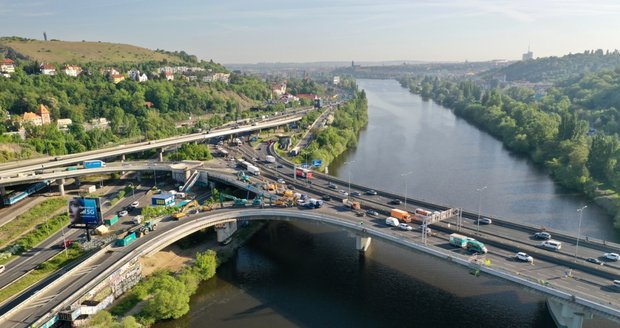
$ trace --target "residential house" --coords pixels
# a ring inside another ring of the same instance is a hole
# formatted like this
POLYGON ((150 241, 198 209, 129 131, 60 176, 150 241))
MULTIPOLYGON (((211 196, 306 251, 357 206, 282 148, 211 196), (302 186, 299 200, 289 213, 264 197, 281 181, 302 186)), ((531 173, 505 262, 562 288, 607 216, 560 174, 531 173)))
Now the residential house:
POLYGON ((20 125, 30 124, 36 126, 43 126, 41 116, 35 113, 31 112, 25 112, 21 117, 20 121, 20 125))
POLYGON ((102 69, 100 72, 102 73, 100 74, 112 76, 113 75, 118 75, 121 73, 114 68, 108 68, 106 69, 102 69))
POLYGON ((41 74, 46 75, 52 75, 50 76, 56 75, 56 68, 54 65, 46 63, 44 63, 40 65, 40 70, 41 74))
POLYGON ((112 81, 115 85, 116 84, 124 80, 125 78, 125 76, 121 74, 113 74, 112 76, 111 74, 112 81))
POLYGON ((41 104, 39 106, 39 114, 41 118, 42 124, 50 124, 51 122, 50 114, 48 109, 45 105, 41 104))
POLYGON ((8 58, 6 58, 1 61, 0 62, 0 72, 9 74, 15 72, 14 61, 8 58))
POLYGON ((67 118, 65 119, 58 119, 57 122, 57 127, 62 130, 68 128, 68 126, 72 125, 72 120, 67 118))
POLYGON ((68 76, 77 77, 82 71, 81 67, 80 66, 66 65, 65 65, 62 70, 62 72, 68 76))
POLYGON ((279 98, 286 93, 286 86, 287 88, 286 82, 282 82, 282 83, 273 84, 272 87, 272 92, 274 96, 275 99, 279 98))
POLYGON ((333 79, 333 83, 334 85, 338 85, 340 82, 340 77, 338 76, 334 76, 333 79))
POLYGON ((128 72, 128 77, 133 80, 141 83, 146 81, 148 80, 148 76, 144 73, 142 73, 138 70, 137 69, 133 69, 128 72))
POLYGON ((173 73, 169 72, 164 72, 164 76, 166 79, 166 80, 170 81, 174 80, 174 76, 173 73))

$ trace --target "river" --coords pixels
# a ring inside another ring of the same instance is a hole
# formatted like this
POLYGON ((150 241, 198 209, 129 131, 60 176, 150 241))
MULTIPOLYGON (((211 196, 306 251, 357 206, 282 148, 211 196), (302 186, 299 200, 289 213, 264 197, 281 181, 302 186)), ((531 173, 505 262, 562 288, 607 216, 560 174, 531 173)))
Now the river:
MULTIPOLYGON (((216 277, 201 285, 199 292, 192 299, 190 313, 181 319, 156 324, 158 328, 188 327, 420 327, 554 327, 541 297, 499 280, 471 275, 466 270, 429 256, 412 252, 375 240, 367 253, 361 257, 355 249, 353 235, 319 224, 274 222, 254 237, 218 270, 216 277)), ((588 204, 583 216, 582 235, 618 241, 618 234, 611 230, 611 221, 600 208, 554 185, 546 173, 526 159, 512 154, 503 148, 500 142, 456 117, 448 110, 431 102, 425 102, 390 80, 359 80, 358 85, 366 91, 369 101, 369 125, 361 132, 359 145, 330 166, 330 173, 357 183, 403 194, 407 190, 408 196, 475 211, 480 207, 482 213, 565 231, 576 231, 578 222, 576 208, 588 204), (475 190, 487 186, 480 193, 475 190)), ((597 319, 585 322, 584 327, 615 327, 610 322, 597 319)))

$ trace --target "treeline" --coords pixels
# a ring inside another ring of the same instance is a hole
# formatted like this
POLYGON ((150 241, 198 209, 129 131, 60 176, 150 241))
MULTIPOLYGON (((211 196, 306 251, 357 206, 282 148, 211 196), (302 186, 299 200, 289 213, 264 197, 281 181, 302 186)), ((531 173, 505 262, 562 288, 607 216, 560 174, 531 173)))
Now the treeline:
POLYGON ((186 132, 175 127, 177 122, 187 120, 190 116, 209 115, 202 126, 214 127, 227 121, 250 117, 253 113, 243 110, 241 100, 247 105, 264 102, 270 95, 270 86, 254 77, 233 74, 229 84, 218 82, 206 83, 190 82, 180 79, 173 81, 158 79, 140 83, 127 79, 116 84, 111 83, 108 77, 96 71, 89 75, 70 77, 60 74, 53 76, 25 73, 21 68, 9 78, 0 78, 0 122, 0 133, 16 131, 18 127, 14 119, 26 112, 38 112, 39 105, 43 104, 49 109, 52 120, 67 118, 73 120, 67 131, 60 131, 55 124, 26 127, 26 141, 16 136, 0 136, 0 143, 20 145, 14 149, 0 148, 0 161, 30 157, 35 152, 53 155, 60 155, 94 149, 123 140, 138 138, 147 140, 163 138, 186 132), (91 120, 106 118, 110 129, 87 129, 86 126, 91 120))
POLYGON ((443 106, 453 109, 455 114, 466 119, 501 140, 510 150, 527 155, 536 162, 547 167, 558 183, 565 187, 582 192, 593 198, 603 195, 615 194, 607 199, 613 203, 607 207, 616 217, 616 226, 620 228, 620 217, 617 213, 620 203, 615 192, 620 188, 620 144, 616 135, 607 135, 601 132, 588 135, 588 124, 572 106, 570 99, 556 90, 539 101, 518 100, 522 94, 515 88, 504 91, 498 89, 484 90, 471 81, 449 81, 428 77, 417 79, 402 79, 401 84, 426 99, 432 99, 443 106))
POLYGON ((587 50, 582 53, 571 54, 560 57, 551 57, 539 58, 534 60, 520 61, 505 67, 489 71, 481 76, 489 78, 496 76, 505 75, 506 81, 515 81, 519 80, 532 82, 553 81, 558 81, 583 74, 597 72, 604 70, 614 69, 620 65, 620 53, 617 49, 612 51, 608 50, 596 49, 598 50, 587 50))
POLYGON ((338 106, 338 109, 334 113, 334 119, 331 125, 323 129, 316 135, 314 140, 298 155, 297 162, 309 160, 321 159, 325 165, 332 162, 338 156, 348 149, 357 145, 357 137, 359 132, 368 122, 367 110, 368 106, 365 91, 356 92, 354 99, 338 106))

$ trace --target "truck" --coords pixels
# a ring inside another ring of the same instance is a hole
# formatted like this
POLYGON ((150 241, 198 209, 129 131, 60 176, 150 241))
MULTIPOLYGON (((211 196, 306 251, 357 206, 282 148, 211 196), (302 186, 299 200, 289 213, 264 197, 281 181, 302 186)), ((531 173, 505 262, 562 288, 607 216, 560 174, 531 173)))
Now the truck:
POLYGON ((122 235, 117 239, 116 244, 118 246, 126 246, 132 243, 136 238, 136 233, 134 232, 127 232, 126 234, 122 235))
POLYGON ((400 223, 399 224, 399 220, 393 217, 389 217, 387 218, 386 219, 386 225, 396 227, 398 227, 400 223))
POLYGON ((350 208, 355 211, 356 210, 361 210, 361 206, 360 202, 356 201, 352 201, 346 198, 342 200, 343 205, 350 208))
POLYGON ((425 210, 421 208, 417 208, 415 211, 415 215, 416 215, 422 218, 428 218, 433 214, 431 211, 425 210))
POLYGON ((472 239, 467 242, 466 247, 469 251, 482 254, 486 254, 488 251, 484 244, 474 239, 472 239))
POLYGON ((275 157, 270 155, 268 155, 265 157, 265 161, 268 163, 275 163, 276 161, 275 157))
POLYGON ((312 171, 302 168, 296 168, 295 175, 298 177, 306 179, 312 179, 313 175, 312 171))
POLYGON ((404 222, 408 223, 412 221, 411 219, 411 215, 409 212, 399 209, 392 209, 390 215, 392 217, 394 217, 404 222))
POLYGON ((322 200, 318 200, 313 198, 309 198, 311 199, 308 199, 305 206, 309 208, 319 208, 323 205, 323 201, 322 200))
POLYGON ((473 240, 473 238, 467 237, 456 233, 452 233, 450 236, 449 243, 454 246, 456 246, 460 248, 465 248, 469 240, 473 240))
POLYGON ((83 166, 85 169, 89 169, 105 167, 106 166, 105 162, 104 162, 100 160, 91 160, 89 161, 85 161, 83 162, 83 166))
POLYGON ((256 176, 260 175, 260 169, 257 167, 253 165, 248 165, 247 167, 247 171, 255 175, 256 176))
POLYGON ((118 222, 119 218, 117 214, 109 216, 104 219, 104 224, 108 226, 111 226, 118 222))

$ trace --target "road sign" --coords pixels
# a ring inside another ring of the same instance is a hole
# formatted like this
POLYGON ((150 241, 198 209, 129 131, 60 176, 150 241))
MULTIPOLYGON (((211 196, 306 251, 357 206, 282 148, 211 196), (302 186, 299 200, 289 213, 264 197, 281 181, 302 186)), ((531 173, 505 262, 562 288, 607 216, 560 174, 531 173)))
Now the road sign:
POLYGON ((302 163, 301 166, 301 168, 305 168, 304 169, 308 168, 308 164, 306 163, 302 163))
POLYGON ((313 160, 312 163, 313 166, 318 167, 322 166, 322 160, 313 160))

